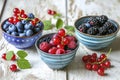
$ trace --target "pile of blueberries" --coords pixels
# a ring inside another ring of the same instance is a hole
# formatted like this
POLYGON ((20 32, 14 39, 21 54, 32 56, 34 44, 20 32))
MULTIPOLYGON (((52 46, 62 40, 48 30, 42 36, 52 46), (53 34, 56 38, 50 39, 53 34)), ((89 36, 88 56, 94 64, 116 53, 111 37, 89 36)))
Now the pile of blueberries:
POLYGON ((13 12, 13 16, 9 18, 3 23, 2 28, 5 32, 11 35, 16 36, 23 37, 28 36, 26 37, 31 36, 37 33, 43 29, 43 23, 37 18, 33 15, 33 13, 26 14, 24 10, 22 8, 21 10, 17 8, 14 8, 13 12))
POLYGON ((99 16, 93 16, 89 17, 87 21, 83 23, 78 27, 79 31, 84 33, 92 35, 96 35, 100 36, 109 34, 113 33, 118 29, 113 25, 114 24, 109 21, 107 16, 103 15, 99 16))

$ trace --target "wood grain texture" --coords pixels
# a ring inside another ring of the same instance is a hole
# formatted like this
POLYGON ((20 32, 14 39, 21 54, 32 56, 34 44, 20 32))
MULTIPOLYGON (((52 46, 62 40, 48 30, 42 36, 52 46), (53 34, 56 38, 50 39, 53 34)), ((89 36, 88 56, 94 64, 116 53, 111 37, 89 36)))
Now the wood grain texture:
MULTIPOLYGON (((93 51, 88 49, 83 45, 80 42, 80 46, 77 52, 77 54, 75 58, 71 63, 71 64, 66 67, 65 69, 61 70, 53 70, 49 68, 48 67, 41 59, 34 46, 28 49, 25 49, 25 51, 29 54, 27 58, 31 63, 33 68, 25 70, 21 70, 18 72, 11 72, 9 69, 9 65, 16 62, 9 61, 5 61, 0 58, 0 80, 120 80, 119 73, 120 75, 120 68, 119 70, 120 64, 120 59, 119 61, 120 51, 120 45, 118 45, 120 42, 120 30, 115 40, 109 47, 99 51, 93 51), (100 54, 100 52, 105 53, 109 51, 109 48, 112 48, 112 52, 110 56, 109 57, 112 63, 113 67, 105 71, 109 74, 108 75, 104 77, 98 76, 96 72, 86 70, 82 61, 81 60, 82 56, 86 54, 92 54, 92 52, 97 52, 99 56, 100 54)), ((120 17, 119 13, 120 5, 119 7, 120 1, 118 0, 111 0, 113 1, 107 0, 104 1, 100 0, 68 0, 68 22, 70 25, 74 25, 75 20, 83 16, 90 15, 100 15, 104 14, 115 20, 120 24, 120 17)), ((65 0, 34 0, 36 1, 30 0, 13 0, 8 0, 6 8, 2 18, 2 21, 11 16, 12 14, 13 8, 17 7, 23 9, 28 13, 30 12, 33 13, 42 20, 48 19, 52 17, 48 15, 46 11, 49 9, 51 9, 55 10, 63 15, 63 19, 65 20, 65 0)), ((8 50, 13 50, 17 51, 19 49, 17 49, 13 46, 7 43, 1 35, 0 36, 0 40, 1 38, 0 45, 0 46, 4 45, 2 44, 3 42, 5 46, 0 50, 0 55, 1 57, 2 53, 6 51, 6 48, 10 49, 8 50)), ((43 34, 45 34, 54 32, 58 31, 55 29, 51 29, 53 30, 44 31, 43 34)), ((3 1, 3 0, 0 0, 0 9, 3 1)))

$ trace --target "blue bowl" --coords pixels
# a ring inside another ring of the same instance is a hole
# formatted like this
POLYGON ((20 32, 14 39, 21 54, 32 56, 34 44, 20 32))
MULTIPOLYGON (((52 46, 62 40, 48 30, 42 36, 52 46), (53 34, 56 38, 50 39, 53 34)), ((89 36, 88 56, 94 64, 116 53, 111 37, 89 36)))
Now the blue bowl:
POLYGON ((108 46, 112 43, 115 38, 117 33, 118 33, 119 29, 119 27, 118 23, 113 20, 109 19, 109 20, 114 26, 114 27, 118 28, 117 29, 114 33, 102 36, 92 35, 88 35, 90 34, 83 33, 78 30, 78 28, 82 23, 87 22, 88 18, 92 16, 85 16, 87 17, 83 17, 79 19, 75 22, 75 32, 77 39, 78 37, 79 42, 86 46, 88 48, 94 50, 98 50, 104 48, 108 46))
POLYGON ((41 37, 44 25, 42 26, 41 30, 37 33, 29 37, 24 37, 14 36, 9 34, 4 31, 2 27, 3 25, 6 21, 6 20, 1 24, 1 28, 3 33, 4 38, 11 44, 15 46, 16 48, 23 49, 28 48, 34 45, 36 40, 40 37, 41 37))
POLYGON ((47 34, 38 39, 35 44, 37 51, 40 55, 41 58, 48 66, 49 67, 52 69, 61 69, 68 65, 74 58, 77 50, 79 46, 78 40, 77 43, 77 47, 73 50, 70 52, 63 54, 58 54, 60 55, 56 54, 58 55, 52 54, 51 54, 44 52, 43 51, 39 49, 39 44, 43 41, 50 41, 51 38, 54 33, 50 33, 52 34, 47 34))

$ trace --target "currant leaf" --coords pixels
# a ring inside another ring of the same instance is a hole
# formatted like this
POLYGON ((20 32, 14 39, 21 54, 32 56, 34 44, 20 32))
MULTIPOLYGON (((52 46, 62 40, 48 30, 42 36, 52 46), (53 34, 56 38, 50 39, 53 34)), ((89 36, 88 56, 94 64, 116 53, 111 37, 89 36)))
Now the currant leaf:
POLYGON ((18 50, 20 51, 17 51, 17 55, 21 58, 25 58, 27 55, 28 54, 24 51, 22 50, 18 50))
POLYGON ((48 30, 52 28, 52 25, 51 20, 47 20, 43 21, 44 26, 44 30, 48 30))
POLYGON ((24 59, 19 59, 18 61, 17 59, 17 64, 20 69, 26 69, 31 68, 31 66, 28 60, 24 59))
POLYGON ((62 28, 63 24, 63 20, 59 18, 58 20, 57 18, 56 27, 58 29, 62 28))
POLYGON ((12 56, 13 58, 14 52, 15 51, 8 51, 6 55, 6 60, 11 60, 12 56))

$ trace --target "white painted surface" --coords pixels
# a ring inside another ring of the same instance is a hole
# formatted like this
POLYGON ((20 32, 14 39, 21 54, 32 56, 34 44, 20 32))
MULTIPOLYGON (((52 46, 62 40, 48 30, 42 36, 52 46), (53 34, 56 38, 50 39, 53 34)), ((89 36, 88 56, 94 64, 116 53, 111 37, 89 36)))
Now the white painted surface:
MULTIPOLYGON (((15 63, 16 62, 6 61, 5 61, 0 58, 0 80, 120 80, 119 73, 120 75, 120 68, 119 70, 120 64, 120 58, 119 60, 120 54, 120 30, 115 41, 107 48, 100 51, 91 51, 81 44, 77 52, 77 54, 75 58, 71 64, 63 70, 53 70, 47 67, 47 65, 41 60, 39 55, 37 53, 35 47, 33 47, 29 49, 25 49, 28 53, 29 54, 27 58, 31 63, 33 68, 25 70, 21 70, 18 72, 12 72, 9 70, 9 66, 11 63, 15 63), (108 52, 109 48, 112 48, 112 52, 110 56, 109 57, 113 66, 115 66, 105 71, 108 75, 103 77, 99 76, 96 72, 92 71, 89 71, 85 69, 82 60, 81 62, 81 57, 86 54, 90 54, 93 52, 97 52, 99 56, 101 51, 102 54, 108 52)), ((104 1, 100 0, 68 0, 68 10, 69 24, 73 25, 76 19, 82 16, 89 15, 96 15, 103 14, 107 15, 111 18, 115 20, 119 23, 120 19, 120 14, 119 16, 120 10, 120 1, 118 0, 111 0, 113 1, 107 0, 104 1)), ((13 0, 7 0, 7 5, 5 9, 5 11, 2 18, 2 21, 11 16, 12 14, 13 8, 16 7, 24 9, 27 13, 30 12, 34 13, 34 14, 42 20, 51 18, 50 17, 46 12, 48 8, 53 9, 59 12, 60 14, 61 12, 64 17, 65 15, 65 1, 63 0, 13 0)), ((2 40, 0 35, 0 47, 1 46, 3 46, 3 49, 0 50, 0 57, 6 50, 6 46, 9 50, 13 50, 17 51, 19 49, 17 49, 13 46, 7 43, 4 39, 3 37, 2 40), (4 41, 5 46, 3 45, 1 45, 4 41)), ((53 32, 57 31, 54 29, 53 30, 45 31, 44 30, 44 34, 53 32)), ((1 1, 0 2, 1 5, 3 0, 1 1)))

